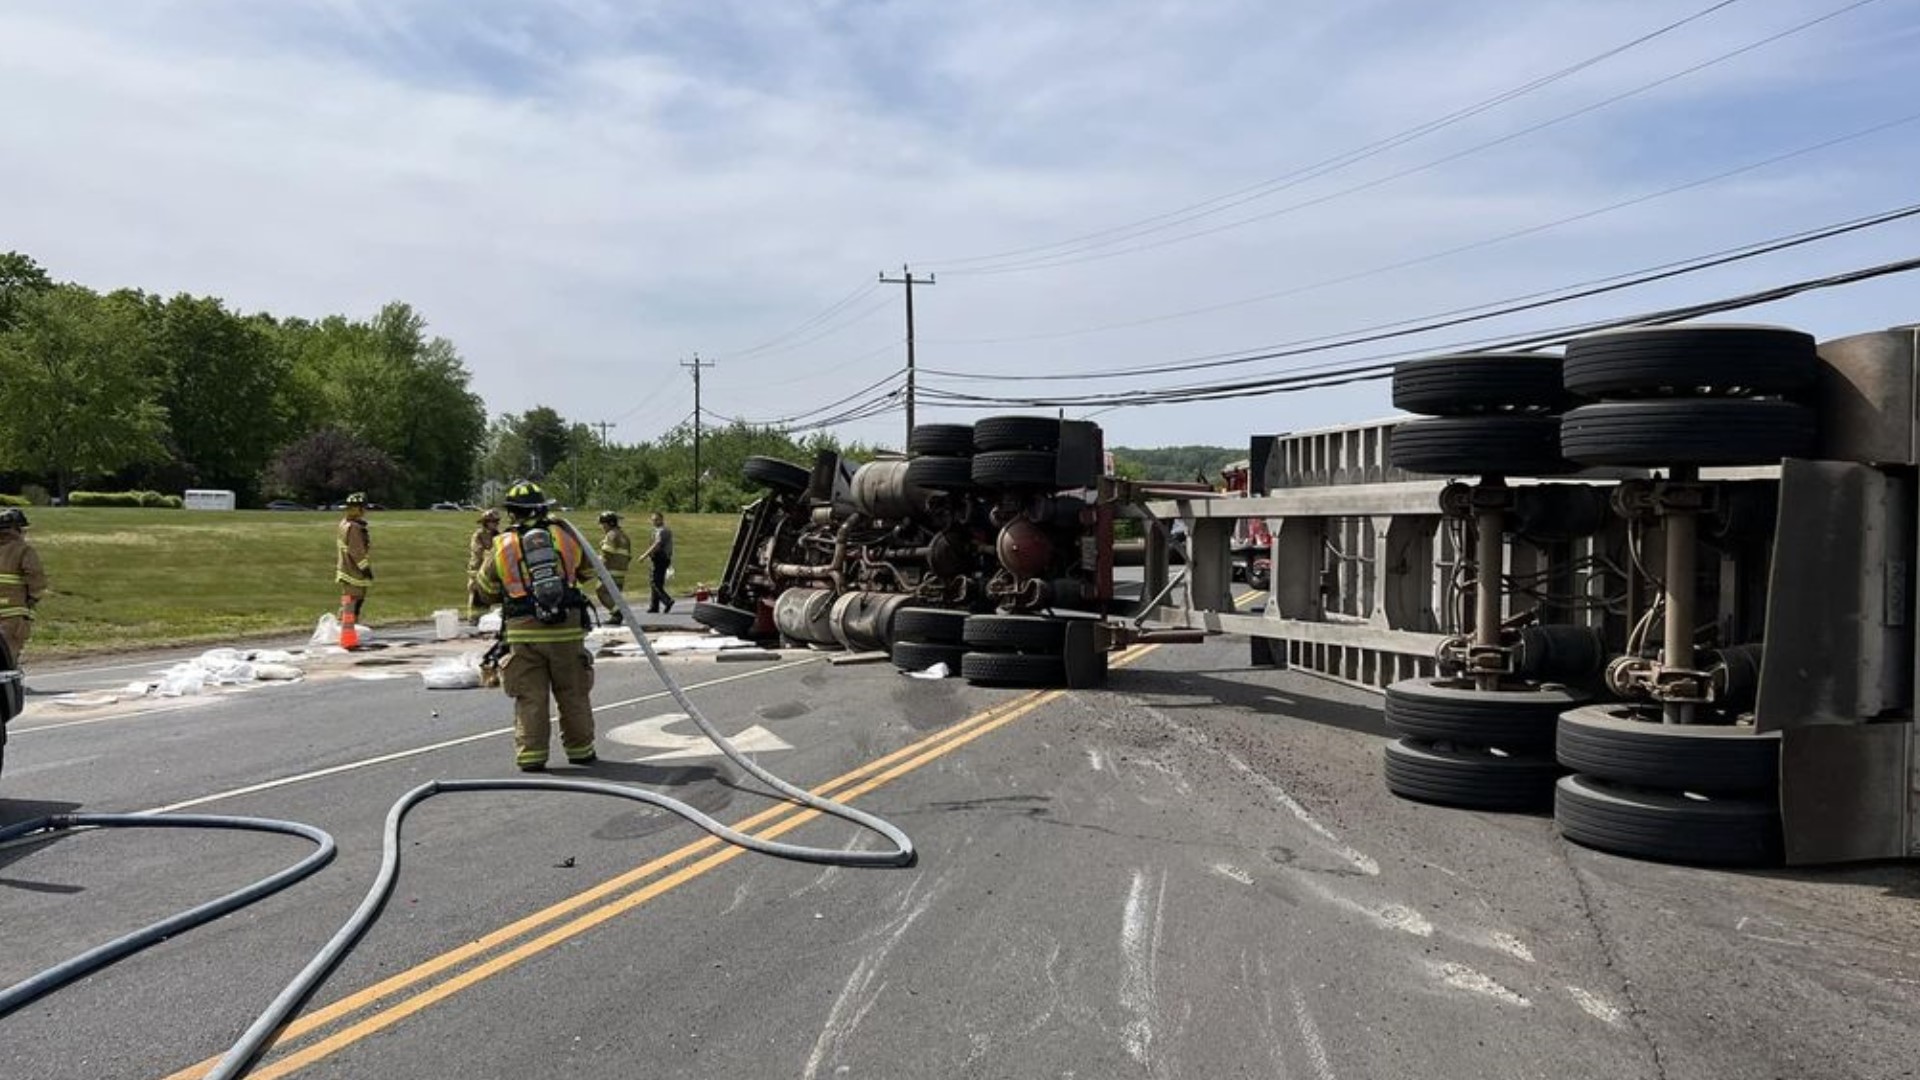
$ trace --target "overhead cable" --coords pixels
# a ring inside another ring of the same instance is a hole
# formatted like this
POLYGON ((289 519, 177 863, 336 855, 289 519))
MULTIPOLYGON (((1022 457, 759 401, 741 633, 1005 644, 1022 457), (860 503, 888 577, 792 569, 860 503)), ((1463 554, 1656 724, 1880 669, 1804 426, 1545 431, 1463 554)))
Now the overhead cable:
MULTIPOLYGON (((1322 205, 1416 175, 1528 136, 1645 93, 1799 33, 1878 0, 1855 0, 1847 5, 1689 67, 1587 105, 1414 166, 1409 167, 1315 197, 1239 219, 1137 245, 1106 251, 1098 250, 1135 237, 1086 246, 1083 250, 982 268, 940 269, 952 275, 993 275, 1064 267, 1162 248, 1322 205)), ((1138 235, 1162 230, 1158 227, 1138 235)))
POLYGON ((1920 216, 1920 202, 1867 216, 1624 273, 1448 311, 1289 342, 1169 362, 1083 373, 1026 374, 982 373, 920 368, 925 375, 955 379, 1003 382, 1018 381, 1076 381, 1109 379, 1223 368, 1421 334, 1607 294, 1724 266, 1920 216))
POLYGON ((1510 88, 1498 94, 1375 141, 1266 180, 1168 212, 1053 243, 981 255, 939 260, 920 260, 951 267, 1042 253, 1120 234, 1121 240, 1144 234, 1138 229, 1166 221, 1167 227, 1204 217, 1260 198, 1400 146, 1548 86, 1732 5, 1738 0, 1720 0, 1703 9, 1551 73, 1510 88))
POLYGON ((1920 258, 1913 258, 1800 281, 1722 299, 1546 330, 1520 337, 1452 343, 1423 350, 1356 359, 1323 365, 1323 370, 1231 382, 1155 388, 1090 395, 1021 397, 966 394, 930 386, 920 388, 920 396, 957 407, 1013 407, 1040 408, 1167 404, 1284 393, 1389 377, 1398 359, 1410 355, 1438 355, 1466 350, 1527 351, 1558 345, 1589 333, 1638 326, 1663 325, 1771 303, 1810 292, 1835 288, 1920 269, 1920 258))

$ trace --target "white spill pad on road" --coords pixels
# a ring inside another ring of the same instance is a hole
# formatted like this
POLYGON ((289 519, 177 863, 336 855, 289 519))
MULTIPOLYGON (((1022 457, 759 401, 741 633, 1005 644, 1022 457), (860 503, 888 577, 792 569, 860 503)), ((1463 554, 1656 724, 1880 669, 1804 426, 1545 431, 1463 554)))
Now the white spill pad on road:
MULTIPOLYGON (((684 652, 698 653, 757 647, 754 642, 730 636, 695 633, 669 633, 648 638, 655 652, 663 655, 684 652)), ((625 642, 612 646, 611 651, 617 655, 632 655, 642 653, 639 644, 631 636, 631 631, 625 631, 627 638, 625 642)))
POLYGON ((129 698, 197 696, 226 689, 252 689, 262 683, 298 681, 305 673, 296 663, 302 658, 297 654, 279 650, 243 650, 231 648, 216 648, 153 673, 153 678, 131 682, 118 691, 92 692, 60 695, 52 703, 69 708, 89 708, 110 705, 129 698))

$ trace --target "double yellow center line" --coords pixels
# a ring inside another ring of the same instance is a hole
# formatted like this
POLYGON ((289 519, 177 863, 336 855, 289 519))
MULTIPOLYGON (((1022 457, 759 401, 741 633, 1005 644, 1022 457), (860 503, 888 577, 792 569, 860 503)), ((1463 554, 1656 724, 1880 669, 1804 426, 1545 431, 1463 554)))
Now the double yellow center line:
MULTIPOLYGON (((261 1066, 248 1075, 259 1080, 272 1080, 313 1064, 365 1038, 733 860, 745 851, 708 836, 293 1021, 270 1045, 268 1052, 296 1043, 305 1036, 393 998, 399 999, 319 1040, 261 1066), (422 986, 436 977, 483 956, 481 961, 440 982, 422 986), (511 949, 494 951, 519 940, 511 949)), ((843 802, 858 798, 1062 697, 1065 690, 1028 692, 866 764, 811 790, 843 802)), ((777 838, 821 816, 823 812, 784 801, 742 820, 733 827, 765 839, 777 838)), ((199 1080, 218 1062, 216 1056, 171 1074, 166 1080, 199 1080)), ((1143 644, 1114 655, 1109 666, 1124 666, 1158 647, 1143 644)))

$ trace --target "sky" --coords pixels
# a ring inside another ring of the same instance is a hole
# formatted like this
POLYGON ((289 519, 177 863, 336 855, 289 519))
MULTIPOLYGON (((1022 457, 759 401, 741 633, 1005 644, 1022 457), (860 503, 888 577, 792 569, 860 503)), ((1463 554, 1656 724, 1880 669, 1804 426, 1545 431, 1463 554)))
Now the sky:
MULTIPOLYGON (((1920 0, 1343 0, 945 0, 657 3, 646 0, 11 0, 0 8, 0 249, 28 252, 60 280, 220 296, 240 311, 369 317, 387 300, 406 300, 459 349, 493 415, 548 405, 627 444, 651 439, 693 416, 696 355, 705 422, 829 422, 842 439, 899 446, 904 439, 905 290, 879 277, 933 279, 913 289, 919 423, 1028 411, 1095 419, 1112 446, 1216 445, 1391 416, 1387 383, 1113 409, 1089 396, 1285 375, 1298 367, 1416 356, 1727 296, 1920 255, 1920 217, 1604 296, 1363 345, 1186 372, 1129 373, 1128 369, 1273 351, 1627 274, 1920 203, 1920 0), (1060 401, 1043 409, 963 402, 952 395, 1060 401)), ((1796 326, 1822 339, 1920 321, 1920 273, 1876 279, 1716 318, 1796 326)))

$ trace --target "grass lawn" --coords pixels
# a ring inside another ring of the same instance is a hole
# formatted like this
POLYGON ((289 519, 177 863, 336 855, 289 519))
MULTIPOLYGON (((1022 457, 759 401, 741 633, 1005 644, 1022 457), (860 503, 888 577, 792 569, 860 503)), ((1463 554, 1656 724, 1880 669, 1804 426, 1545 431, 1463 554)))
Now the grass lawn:
MULTIPOLYGON (((309 631, 323 613, 337 610, 339 595, 333 577, 337 512, 203 511, 101 508, 33 508, 27 536, 38 549, 50 579, 50 592, 38 608, 28 658, 103 652, 126 647, 227 642, 241 637, 309 631)), ((376 580, 365 606, 363 622, 377 631, 382 624, 424 621, 438 608, 465 609, 465 553, 476 515, 462 512, 374 511, 368 516, 376 580)), ((699 582, 716 582, 731 544, 738 514, 671 515, 677 553, 672 589, 677 596, 689 595, 699 582)), ((645 513, 622 513, 637 554, 649 541, 645 513)), ((627 580, 627 596, 644 600, 648 592, 646 564, 637 562, 627 580)), ((594 512, 568 515, 591 540, 600 535, 594 512)))

